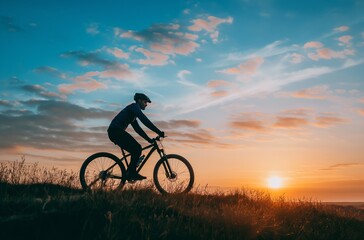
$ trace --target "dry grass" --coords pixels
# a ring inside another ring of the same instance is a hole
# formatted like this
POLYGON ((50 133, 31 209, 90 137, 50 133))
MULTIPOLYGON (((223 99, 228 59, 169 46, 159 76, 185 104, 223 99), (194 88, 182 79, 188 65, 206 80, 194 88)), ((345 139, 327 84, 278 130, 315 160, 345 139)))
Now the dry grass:
POLYGON ((328 206, 317 202, 305 201, 291 201, 284 198, 272 199, 270 193, 249 189, 245 189, 229 193, 207 193, 203 189, 195 190, 192 194, 173 195, 167 196, 158 194, 153 188, 152 184, 136 185, 128 189, 117 192, 100 192, 91 194, 83 193, 79 188, 77 174, 53 168, 47 169, 35 164, 27 165, 24 160, 19 162, 7 163, 0 163, 0 239, 21 239, 25 237, 29 239, 188 239, 361 239, 364 235, 364 214, 363 210, 347 207, 328 206))

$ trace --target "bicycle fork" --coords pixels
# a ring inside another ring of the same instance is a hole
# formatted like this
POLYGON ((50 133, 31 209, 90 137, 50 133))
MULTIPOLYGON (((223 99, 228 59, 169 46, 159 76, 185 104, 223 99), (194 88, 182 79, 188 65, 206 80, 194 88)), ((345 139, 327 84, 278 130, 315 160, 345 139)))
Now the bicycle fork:
POLYGON ((174 179, 176 176, 177 175, 173 172, 171 167, 168 161, 168 159, 164 153, 163 150, 161 155, 164 160, 162 163, 163 167, 165 171, 166 177, 169 179, 174 179))

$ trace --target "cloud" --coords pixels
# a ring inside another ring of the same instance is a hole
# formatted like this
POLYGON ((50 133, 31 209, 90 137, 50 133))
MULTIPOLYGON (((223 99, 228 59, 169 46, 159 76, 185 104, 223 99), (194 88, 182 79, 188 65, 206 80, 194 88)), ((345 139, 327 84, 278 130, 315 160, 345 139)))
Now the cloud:
POLYGON ((171 120, 167 121, 156 121, 155 124, 156 125, 161 128, 164 129, 171 129, 188 127, 189 128, 196 128, 200 127, 201 123, 201 121, 197 120, 171 120))
POLYGON ((58 88, 60 92, 68 94, 73 92, 79 90, 86 92, 94 91, 99 89, 108 88, 105 84, 100 81, 100 79, 113 79, 121 81, 127 81, 135 84, 139 77, 138 73, 131 70, 128 64, 122 64, 118 62, 112 61, 107 60, 100 57, 98 53, 88 53, 81 51, 72 51, 61 55, 64 57, 75 57, 87 65, 90 64, 95 64, 105 68, 100 71, 91 71, 79 76, 72 78, 73 83, 67 84, 60 84, 58 88))
POLYGON ((117 63, 109 67, 108 67, 103 71, 99 71, 89 72, 90 75, 99 77, 100 78, 111 78, 122 81, 126 81, 133 82, 133 80, 136 80, 137 76, 137 74, 130 69, 129 66, 130 65, 117 63))
POLYGON ((59 91, 64 94, 68 94, 72 93, 77 90, 80 90, 87 93, 90 92, 100 89, 104 89, 108 87, 104 84, 100 82, 93 79, 89 78, 89 80, 83 80, 81 81, 75 80, 75 82, 71 84, 60 84, 58 87, 59 91))
POLYGON ((215 91, 211 93, 211 96, 219 98, 220 97, 224 97, 228 95, 229 93, 228 91, 222 90, 217 90, 219 91, 215 91))
POLYGON ((177 54, 182 55, 188 55, 196 50, 200 45, 194 41, 198 36, 186 33, 179 32, 180 25, 176 24, 154 24, 150 28, 138 32, 129 30, 130 31, 120 33, 120 31, 117 32, 118 36, 125 38, 131 38, 137 41, 144 42, 150 45, 151 50, 155 51, 160 52, 167 55, 173 55, 177 54))
POLYGON ((86 32, 92 35, 96 35, 100 33, 99 28, 99 24, 95 23, 92 23, 86 28, 86 32))
POLYGON ((348 122, 347 121, 346 119, 334 116, 318 116, 320 117, 316 117, 316 122, 315 120, 314 125, 321 128, 325 128, 340 124, 348 122))
POLYGON ((255 131, 262 132, 266 132, 267 130, 267 129, 263 122, 258 120, 238 120, 230 122, 230 126, 234 129, 245 130, 255 131))
POLYGON ((277 120, 273 127, 280 128, 289 128, 287 129, 295 128, 299 128, 303 126, 307 126, 309 123, 307 119, 299 117, 284 117, 280 116, 276 118, 278 119, 277 120))
POLYGON ((303 62, 303 61, 305 57, 302 55, 297 53, 293 53, 289 55, 290 59, 290 62, 296 64, 303 62))
POLYGON ((249 77, 255 75, 257 72, 260 66, 264 63, 264 59, 260 57, 255 57, 255 58, 248 60, 240 64, 236 67, 226 69, 219 71, 218 72, 231 75, 237 75, 240 81, 246 79, 245 77, 249 77))
POLYGON ((21 89, 26 91, 37 95, 43 97, 47 99, 64 99, 65 97, 66 96, 53 92, 49 91, 45 88, 40 85, 36 84, 34 85, 23 85, 21 88, 21 89))
POLYGON ((359 108, 358 113, 363 116, 364 116, 364 108, 360 109, 359 108))
POLYGON ((346 36, 342 36, 338 38, 338 40, 341 44, 343 46, 347 45, 351 45, 351 41, 353 38, 353 37, 349 35, 344 35, 346 36))
POLYGON ((0 27, 4 29, 9 32, 20 32, 25 30, 21 27, 15 24, 13 19, 12 17, 4 16, 0 16, 0 27))
POLYGON ((123 51, 123 50, 116 47, 112 48, 106 48, 106 51, 116 57, 120 59, 129 59, 130 55, 130 53, 127 53, 123 51))
POLYGON ((335 51, 331 49, 327 48, 323 48, 321 49, 317 49, 315 53, 308 53, 308 57, 313 60, 316 61, 320 60, 321 59, 327 59, 325 60, 340 58, 346 58, 347 56, 351 56, 355 54, 354 50, 352 49, 345 49, 341 51, 335 51))
POLYGON ((175 42, 167 40, 166 40, 162 43, 155 43, 151 44, 151 49, 158 51, 164 54, 169 54, 173 55, 176 54, 185 55, 185 56, 190 54, 194 52, 200 46, 197 42, 190 41, 179 43, 176 44, 175 42))
POLYGON ((55 77, 62 79, 66 79, 67 77, 65 73, 63 73, 57 69, 53 67, 47 66, 42 66, 32 70, 36 73, 48 74, 55 77))
POLYGON ((102 66, 106 68, 111 67, 117 63, 105 59, 100 56, 99 53, 95 52, 75 51, 70 51, 62 54, 61 53, 61 57, 66 57, 64 58, 72 57, 78 59, 80 64, 83 66, 86 66, 92 64, 102 66))
POLYGON ((359 163, 341 163, 339 164, 332 165, 326 168, 320 169, 321 170, 330 170, 328 171, 336 170, 349 167, 355 167, 359 165, 363 165, 359 163))
POLYGON ((146 49, 142 48, 138 48, 134 51, 142 53, 146 58, 147 59, 142 59, 138 61, 139 64, 146 65, 160 66, 168 64, 169 57, 170 56, 155 52, 152 52, 146 49))
POLYGON ((7 107, 13 107, 14 105, 14 103, 8 100, 4 100, 0 99, 0 106, 7 107))
POLYGON ((209 87, 214 88, 222 86, 226 86, 230 85, 230 83, 224 80, 212 80, 208 82, 207 85, 209 87))
POLYGON ((192 73, 190 71, 186 70, 182 70, 178 72, 177 75, 178 78, 183 81, 186 80, 185 77, 186 75, 190 75, 192 73))
POLYGON ((334 28, 334 32, 344 32, 349 30, 349 27, 347 26, 339 26, 341 27, 334 28))
POLYGON ((313 41, 305 43, 303 47, 306 49, 313 48, 322 48, 323 46, 324 45, 320 42, 316 41, 313 41))
POLYGON ((241 63, 241 62, 256 58, 258 56, 264 59, 279 56, 288 53, 300 50, 299 46, 294 45, 288 46, 283 46, 281 45, 285 42, 281 40, 277 40, 279 41, 274 41, 274 42, 267 45, 260 49, 249 50, 246 52, 237 52, 229 53, 224 56, 223 55, 223 60, 219 59, 215 64, 212 64, 216 67, 220 67, 229 66, 233 64, 241 63))
POLYGON ((328 94, 328 86, 324 85, 319 85, 321 86, 316 86, 311 88, 303 89, 293 93, 290 95, 296 98, 316 99, 326 99, 328 94))
POLYGON ((65 101, 45 100, 30 100, 21 103, 25 106, 36 109, 35 113, 31 111, 17 110, 16 114, 6 111, 0 112, 0 120, 2 124, 0 131, 1 136, 8 136, 0 141, 0 149, 6 149, 30 147, 45 150, 53 150, 51 149, 66 150, 69 152, 86 150, 91 151, 95 151, 103 149, 107 146, 108 141, 106 132, 96 132, 89 129, 86 121, 81 125, 75 124, 75 121, 90 119, 99 119, 104 118, 111 119, 115 113, 100 109, 92 108, 85 108, 65 101))
POLYGON ((281 113, 281 114, 286 115, 306 117, 312 115, 313 113, 313 109, 309 108, 297 108, 295 109, 291 109, 283 110, 281 113))
POLYGON ((201 19, 196 19, 192 21, 193 25, 189 26, 188 29, 192 31, 199 32, 203 30, 209 32, 210 36, 215 44, 218 40, 219 32, 216 30, 219 24, 226 23, 230 24, 234 21, 232 17, 222 18, 218 18, 213 16, 209 16, 208 18, 207 16, 207 20, 201 19))

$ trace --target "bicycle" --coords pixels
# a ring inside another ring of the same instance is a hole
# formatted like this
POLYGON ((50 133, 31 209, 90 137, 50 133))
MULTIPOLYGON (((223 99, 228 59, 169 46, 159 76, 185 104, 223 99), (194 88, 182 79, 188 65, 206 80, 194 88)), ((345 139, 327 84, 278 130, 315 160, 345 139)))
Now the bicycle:
MULTIPOLYGON (((192 167, 188 160, 181 156, 176 154, 165 154, 162 142, 160 137, 155 137, 150 145, 142 148, 142 151, 150 148, 149 152, 137 168, 138 173, 143 167, 154 152, 157 151, 160 156, 160 158, 155 165, 153 173, 153 180, 157 190, 163 194, 186 193, 192 189, 194 182, 194 172, 192 167)), ((125 176, 130 163, 130 153, 126 155, 122 148, 122 158, 119 158, 113 154, 106 152, 102 152, 96 153, 87 158, 82 165, 80 171, 80 181, 83 189, 87 191, 102 190, 119 190, 123 188, 128 181, 125 176)), ((134 181, 130 181, 130 183, 134 183, 134 181)))

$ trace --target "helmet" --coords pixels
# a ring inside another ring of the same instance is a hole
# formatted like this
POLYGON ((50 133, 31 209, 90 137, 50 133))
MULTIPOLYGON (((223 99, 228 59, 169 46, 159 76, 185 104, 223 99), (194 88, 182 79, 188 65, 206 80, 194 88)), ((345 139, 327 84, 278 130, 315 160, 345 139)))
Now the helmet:
POLYGON ((142 93, 135 93, 134 98, 135 101, 139 100, 137 99, 145 100, 150 103, 151 103, 151 99, 150 101, 149 97, 142 93))

